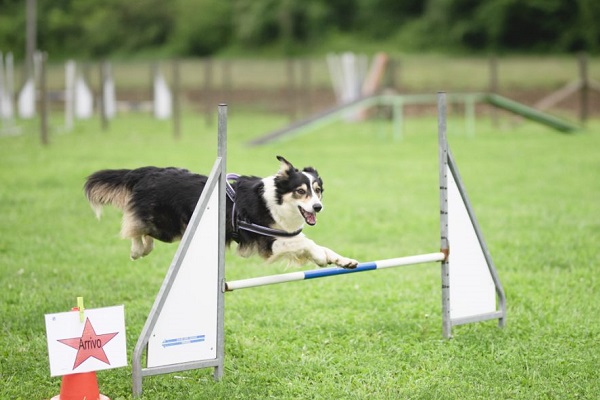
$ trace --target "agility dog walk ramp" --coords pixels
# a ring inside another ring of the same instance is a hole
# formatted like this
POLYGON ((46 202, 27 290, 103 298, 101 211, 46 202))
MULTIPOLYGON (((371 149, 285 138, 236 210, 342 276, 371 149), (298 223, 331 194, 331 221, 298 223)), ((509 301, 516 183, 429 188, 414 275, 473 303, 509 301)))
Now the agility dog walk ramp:
POLYGON ((132 362, 133 396, 141 395, 143 377, 199 368, 214 368, 214 378, 218 380, 223 375, 224 359, 224 297, 226 292, 268 285, 302 281, 426 263, 441 263, 441 287, 442 333, 445 338, 451 338, 453 326, 488 320, 498 320, 499 326, 505 326, 506 302, 502 286, 469 200, 455 161, 450 153, 446 137, 446 93, 438 93, 438 107, 440 228, 440 248, 431 253, 360 263, 356 269, 327 268, 258 277, 226 282, 224 259, 225 240, 226 106, 219 106, 218 156, 186 231, 160 289, 134 350, 132 362), (141 365, 145 355, 146 366, 141 365))
POLYGON ((547 113, 505 97, 495 94, 485 94, 483 97, 483 101, 498 108, 508 111, 528 119, 550 127, 561 132, 568 133, 574 132, 581 129, 579 126, 547 113))
MULTIPOLYGON (((282 128, 273 131, 247 142, 248 146, 257 146, 289 138, 321 127, 341 119, 344 115, 375 106, 392 106, 394 120, 397 118, 402 119, 402 110, 405 105, 421 105, 434 104, 436 100, 435 95, 423 94, 392 95, 387 94, 362 97, 356 100, 343 104, 335 106, 282 128)), ((454 103, 465 103, 465 111, 467 119, 474 119, 475 103, 483 103, 513 113, 522 117, 549 127, 560 132, 570 133, 582 130, 579 126, 563 119, 502 96, 491 93, 455 93, 447 96, 447 101, 454 103)))
POLYGON ((304 119, 295 122, 287 126, 264 135, 248 142, 249 146, 256 146, 279 140, 306 130, 314 129, 328 124, 338 119, 343 115, 353 111, 363 109, 380 103, 380 96, 373 95, 362 97, 350 102, 335 106, 326 110, 304 119))

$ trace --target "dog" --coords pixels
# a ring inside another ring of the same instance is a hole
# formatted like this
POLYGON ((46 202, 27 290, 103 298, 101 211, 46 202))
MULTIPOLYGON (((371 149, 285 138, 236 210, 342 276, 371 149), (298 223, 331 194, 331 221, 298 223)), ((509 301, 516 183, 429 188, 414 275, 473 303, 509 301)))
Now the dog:
MULTIPOLYGON (((312 226, 317 222, 316 214, 323 210, 323 182, 316 169, 309 167, 299 170, 281 156, 276 156, 281 165, 276 175, 265 177, 228 175, 226 207, 226 242, 228 246, 233 242, 237 242, 237 251, 241 256, 246 257, 256 254, 270 262, 286 258, 291 264, 304 264, 311 261, 319 266, 334 265, 344 268, 354 268, 359 264, 356 260, 342 256, 330 249, 317 244, 301 233, 305 224, 312 226)), ((103 205, 112 205, 123 211, 121 236, 132 240, 130 256, 133 261, 147 255, 153 250, 154 239, 168 243, 180 240, 184 233, 208 178, 185 169, 171 167, 163 168, 149 166, 135 169, 110 169, 97 171, 88 177, 84 185, 84 192, 98 219, 100 219, 103 205)))

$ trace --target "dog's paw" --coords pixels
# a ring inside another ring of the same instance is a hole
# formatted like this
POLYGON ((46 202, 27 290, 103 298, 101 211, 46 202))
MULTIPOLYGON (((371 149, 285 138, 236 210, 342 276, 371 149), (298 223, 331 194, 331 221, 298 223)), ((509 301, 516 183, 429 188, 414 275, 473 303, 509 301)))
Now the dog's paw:
POLYGON ((133 262, 134 261, 147 255, 148 254, 144 252, 143 249, 139 249, 135 250, 131 250, 130 253, 130 258, 133 262))
POLYGON ((356 268, 359 263, 357 260, 352 259, 344 257, 338 257, 340 258, 336 259, 334 263, 338 266, 342 268, 348 269, 352 269, 356 268))
POLYGON ((154 244, 152 237, 148 236, 142 236, 138 237, 132 238, 132 243, 130 253, 130 258, 134 261, 142 257, 146 256, 153 250, 154 244))

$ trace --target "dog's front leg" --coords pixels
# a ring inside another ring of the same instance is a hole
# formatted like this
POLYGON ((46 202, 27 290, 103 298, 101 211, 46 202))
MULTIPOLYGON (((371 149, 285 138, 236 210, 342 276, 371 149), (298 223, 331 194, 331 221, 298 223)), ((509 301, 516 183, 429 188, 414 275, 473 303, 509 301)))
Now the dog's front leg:
POLYGON ((343 268, 354 268, 358 265, 358 261, 341 256, 332 250, 317 244, 301 234, 292 238, 279 238, 273 242, 272 249, 272 255, 268 261, 274 261, 282 258, 286 258, 293 262, 303 263, 310 261, 320 266, 325 266, 330 264, 334 264, 343 268))
POLYGON ((332 250, 328 248, 321 246, 316 245, 319 247, 326 253, 327 260, 327 264, 334 264, 340 267, 348 269, 353 269, 357 267, 359 261, 341 256, 332 250))

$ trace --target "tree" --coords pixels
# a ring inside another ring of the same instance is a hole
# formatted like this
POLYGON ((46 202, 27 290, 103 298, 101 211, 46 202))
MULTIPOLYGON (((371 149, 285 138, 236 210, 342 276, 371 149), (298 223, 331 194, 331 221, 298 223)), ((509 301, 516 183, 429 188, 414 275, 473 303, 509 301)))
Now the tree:
MULTIPOLYGON (((68 0, 38 1, 38 47, 49 52, 54 59, 70 57, 105 57, 116 54, 146 53, 159 49, 162 56, 166 53, 181 56, 203 56, 217 53, 229 47, 257 49, 271 47, 288 54, 299 50, 310 51, 311 45, 328 39, 333 34, 360 38, 362 42, 372 41, 397 48, 423 51, 434 50, 547 52, 600 51, 600 1, 596 0, 280 0, 136 0, 130 1, 114 0, 92 1, 68 0)), ((14 51, 16 57, 23 57, 25 48, 25 0, 0 0, 0 51, 14 51)))

